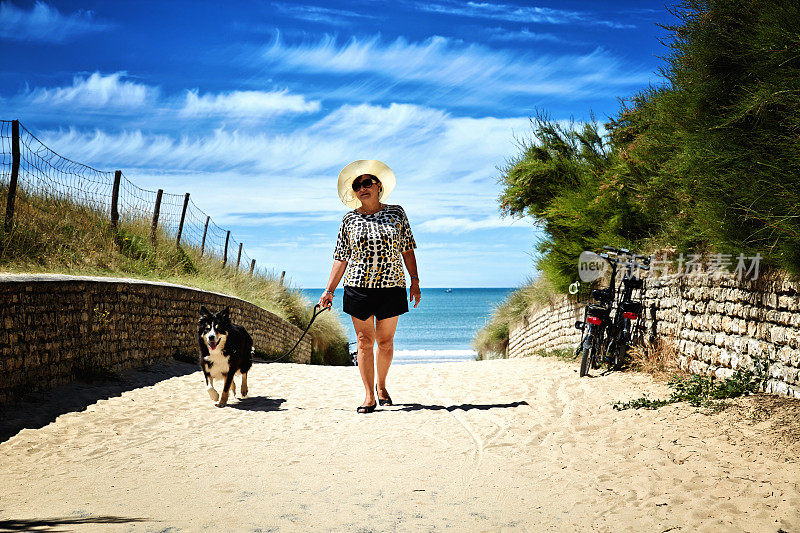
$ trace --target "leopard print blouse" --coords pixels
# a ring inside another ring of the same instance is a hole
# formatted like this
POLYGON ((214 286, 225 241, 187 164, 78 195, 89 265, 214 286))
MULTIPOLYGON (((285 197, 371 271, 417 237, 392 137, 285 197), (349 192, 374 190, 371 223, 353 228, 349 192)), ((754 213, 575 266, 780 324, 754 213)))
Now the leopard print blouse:
POLYGON ((405 275, 401 259, 401 253, 417 247, 405 212, 400 205, 385 205, 381 210, 373 214, 365 215, 353 210, 345 214, 341 223, 334 253, 334 259, 348 262, 343 281, 343 285, 367 288, 406 287, 405 275))

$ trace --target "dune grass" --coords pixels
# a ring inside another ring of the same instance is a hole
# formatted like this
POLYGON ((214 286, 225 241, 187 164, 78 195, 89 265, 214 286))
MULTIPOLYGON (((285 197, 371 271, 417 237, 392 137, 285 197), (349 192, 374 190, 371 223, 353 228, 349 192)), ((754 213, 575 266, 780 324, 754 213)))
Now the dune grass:
POLYGON ((506 358, 509 339, 509 333, 511 326, 521 320, 524 315, 532 308, 554 303, 559 293, 552 284, 547 281, 546 277, 541 276, 536 278, 529 278, 524 285, 513 292, 504 300, 494 307, 491 319, 482 329, 478 331, 473 342, 473 347, 478 354, 477 359, 506 358))
MULTIPOLYGON (((176 247, 175 238, 159 230, 155 245, 150 240, 150 224, 146 221, 121 221, 116 231, 112 230, 107 215, 98 210, 76 204, 69 200, 30 195, 18 190, 13 229, 8 233, 0 226, 0 270, 13 273, 52 273, 120 277, 169 282, 238 297, 265 309, 304 329, 313 315, 313 304, 297 289, 287 286, 273 272, 257 271, 252 277, 247 271, 235 269, 235 263, 224 268, 219 258, 200 255, 200 250, 192 246, 176 247)), ((312 337, 312 362, 323 364, 350 364, 345 330, 334 314, 322 313, 315 321, 308 334, 312 337)), ((0 186, 0 205, 5 206, 7 188, 0 186)))

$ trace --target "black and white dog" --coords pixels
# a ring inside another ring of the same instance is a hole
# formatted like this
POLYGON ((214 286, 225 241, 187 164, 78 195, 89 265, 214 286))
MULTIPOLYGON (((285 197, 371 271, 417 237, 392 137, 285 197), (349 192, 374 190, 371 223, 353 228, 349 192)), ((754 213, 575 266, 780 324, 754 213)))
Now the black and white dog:
POLYGON ((233 376, 237 373, 241 374, 240 398, 247 397, 247 373, 252 365, 252 339, 244 327, 230 323, 230 308, 228 307, 216 314, 212 314, 206 307, 202 305, 198 331, 199 365, 204 374, 209 395, 218 407, 224 407, 227 403, 230 389, 236 395, 236 387, 233 376), (214 379, 225 380, 221 396, 214 387, 214 379))

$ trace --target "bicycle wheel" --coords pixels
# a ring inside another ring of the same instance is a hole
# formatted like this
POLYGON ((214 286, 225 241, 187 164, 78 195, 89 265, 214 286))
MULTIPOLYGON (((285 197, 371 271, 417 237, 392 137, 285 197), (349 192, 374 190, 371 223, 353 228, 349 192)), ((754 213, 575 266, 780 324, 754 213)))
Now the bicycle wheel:
POLYGON ((623 333, 621 341, 618 345, 614 355, 614 364, 613 366, 614 370, 621 370, 626 362, 629 347, 631 343, 630 328, 630 321, 626 319, 625 327, 623 333))
POLYGON ((590 343, 589 345, 584 345, 580 368, 579 377, 583 377, 587 375, 590 367, 594 358, 592 352, 593 352, 593 348, 590 343))
POLYGON ((594 352, 595 338, 590 324, 589 328, 583 342, 582 346, 583 350, 580 368, 579 377, 583 377, 587 375, 594 359, 593 350, 594 352))
POLYGON ((612 358, 611 368, 616 371, 621 369, 623 360, 625 347, 624 342, 621 342, 614 350, 612 358))
POLYGON ((600 359, 601 355, 603 352, 603 331, 604 330, 600 329, 595 337, 592 349, 592 356, 589 362, 589 368, 597 370, 600 366, 602 362, 600 359))

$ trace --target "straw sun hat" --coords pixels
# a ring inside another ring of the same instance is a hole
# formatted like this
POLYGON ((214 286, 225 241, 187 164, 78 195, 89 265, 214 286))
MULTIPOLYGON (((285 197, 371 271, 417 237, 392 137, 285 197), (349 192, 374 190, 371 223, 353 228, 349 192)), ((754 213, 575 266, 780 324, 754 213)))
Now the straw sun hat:
POLYGON ((380 181, 383 189, 379 197, 379 201, 385 201, 396 185, 396 178, 392 170, 386 165, 380 161, 374 160, 357 160, 347 165, 340 173, 338 177, 338 191, 340 199, 348 208, 355 209, 361 206, 361 201, 355 196, 355 192, 352 189, 352 182, 359 176, 365 174, 370 174, 376 176, 380 181))

